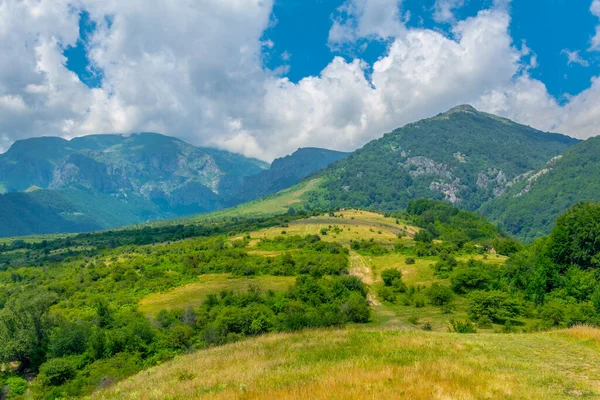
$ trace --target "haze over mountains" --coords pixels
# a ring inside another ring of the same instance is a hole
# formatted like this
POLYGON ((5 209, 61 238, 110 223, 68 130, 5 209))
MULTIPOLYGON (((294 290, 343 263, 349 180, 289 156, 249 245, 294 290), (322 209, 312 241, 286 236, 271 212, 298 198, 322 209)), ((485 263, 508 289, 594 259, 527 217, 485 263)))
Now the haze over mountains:
POLYGON ((578 201, 600 199, 600 146, 597 138, 582 142, 568 136, 544 132, 462 105, 434 117, 409 124, 371 142, 351 154, 315 148, 300 149, 291 155, 275 160, 270 167, 264 162, 219 150, 195 147, 177 139, 150 133, 129 135, 93 135, 67 141, 59 138, 39 138, 16 142, 8 152, 0 156, 0 191, 8 193, 0 197, 2 210, 0 235, 9 236, 36 233, 86 231, 212 211, 258 199, 294 186, 308 176, 319 179, 319 184, 302 195, 302 200, 289 206, 298 210, 322 210, 353 207, 387 211, 403 210, 411 199, 426 198, 445 201, 467 210, 479 212, 521 239, 531 240, 549 232, 556 216, 578 201))

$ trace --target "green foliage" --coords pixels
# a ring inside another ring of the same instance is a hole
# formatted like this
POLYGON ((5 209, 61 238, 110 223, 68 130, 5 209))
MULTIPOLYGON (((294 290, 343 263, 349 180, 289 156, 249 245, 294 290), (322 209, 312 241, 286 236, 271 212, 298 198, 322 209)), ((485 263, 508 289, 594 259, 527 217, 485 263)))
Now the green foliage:
POLYGON ((377 243, 372 239, 370 240, 351 241, 351 248, 361 254, 366 255, 372 255, 374 256, 387 254, 388 250, 377 243))
POLYGON ((27 389, 28 385, 27 380, 17 376, 11 376, 6 379, 5 384, 4 398, 8 400, 13 399, 19 398, 20 396, 24 395, 27 389))
POLYGON ((569 265, 573 264, 585 269, 596 269, 600 268, 600 204, 588 203, 582 203, 575 206, 557 219, 555 227, 550 236, 548 244, 548 251, 551 258, 556 264, 569 265))
POLYGON ((66 358, 53 358, 41 365, 39 371, 40 373, 39 378, 44 384, 56 386, 62 384, 76 375, 76 367, 75 360, 66 358))
POLYGON ((536 168, 536 179, 530 179, 530 175, 508 190, 506 194, 486 204, 481 208, 480 212, 506 231, 527 242, 531 242, 536 239, 550 233, 557 218, 579 202, 600 200, 600 180, 596 179, 600 174, 600 163, 598 163, 598 155, 600 151, 600 138, 594 137, 568 148, 564 151, 561 158, 552 160, 546 165, 541 165, 536 168))
POLYGON ((520 303, 514 299, 507 293, 498 291, 491 291, 487 292, 483 291, 480 291, 471 293, 468 311, 471 318, 478 321, 481 317, 486 317, 494 321, 506 320, 520 315, 522 307, 520 303))
POLYGON ((52 293, 44 290, 40 291, 27 290, 13 295, 7 302, 5 306, 0 312, 0 362, 5 363, 16 361, 22 362, 22 367, 38 364, 43 358, 43 351, 49 335, 50 321, 48 315, 49 308, 56 300, 56 296, 52 293))
POLYGON ((392 286, 396 280, 397 280, 401 281, 402 277, 402 273, 401 271, 394 268, 389 268, 391 269, 386 269, 381 272, 381 277, 386 287, 387 286, 392 286))
POLYGON ((454 319, 450 321, 450 324, 448 328, 449 332, 459 333, 464 334, 468 334, 477 333, 476 327, 473 323, 469 321, 465 321, 455 320, 454 319))
POLYGON ((497 270, 482 262, 471 260, 454 271, 450 276, 452 290, 458 294, 464 294, 470 291, 477 290, 486 290, 491 288, 493 276, 497 274, 497 270))
POLYGON ((429 300, 430 304, 437 306, 443 306, 448 304, 452 302, 454 295, 451 289, 446 286, 435 283, 430 286, 425 293, 429 300))
MULTIPOLYGON (((323 179, 322 189, 310 193, 307 202, 308 209, 368 208, 385 211, 397 211, 405 208, 411 200, 422 198, 443 200, 447 197, 430 184, 436 182, 456 187, 460 207, 469 210, 476 210, 485 202, 495 197, 494 189, 505 189, 499 182, 510 181, 520 175, 536 169, 577 141, 565 136, 543 133, 527 127, 463 106, 436 117, 409 124, 369 143, 346 158, 331 165, 318 175, 323 179), (480 176, 487 178, 486 183, 478 185, 480 176)), ((462 241, 464 237, 458 232, 455 240, 462 241)))

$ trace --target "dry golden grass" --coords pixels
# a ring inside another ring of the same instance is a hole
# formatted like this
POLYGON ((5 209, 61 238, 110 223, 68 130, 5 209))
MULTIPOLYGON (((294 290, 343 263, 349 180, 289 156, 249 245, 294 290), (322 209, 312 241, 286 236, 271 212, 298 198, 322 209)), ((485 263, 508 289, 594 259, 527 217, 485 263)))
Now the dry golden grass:
MULTIPOLYGON (((347 210, 335 214, 335 217, 323 216, 313 217, 292 222, 288 227, 274 227, 251 233, 251 246, 256 245, 259 239, 270 239, 282 235, 283 230, 288 235, 298 235, 321 234, 322 229, 336 226, 341 228, 342 232, 329 231, 327 235, 322 236, 322 240, 338 242, 346 246, 353 240, 373 240, 382 245, 391 248, 398 242, 397 235, 406 225, 406 231, 411 235, 417 232, 419 228, 407 225, 403 220, 397 225, 394 218, 386 218, 380 214, 365 211, 353 210, 347 210)), ((241 235, 232 240, 242 239, 241 235)))
MULTIPOLYGON (((191 354, 145 371, 108 389, 96 393, 90 398, 97 399, 385 399, 397 398, 418 399, 554 399, 597 396, 600 392, 600 346, 585 339, 574 338, 582 328, 551 333, 510 335, 486 334, 466 335, 412 331, 377 331, 352 328, 344 330, 307 331, 294 334, 275 334, 191 354)), ((591 328, 585 328, 586 335, 598 336, 591 328)))

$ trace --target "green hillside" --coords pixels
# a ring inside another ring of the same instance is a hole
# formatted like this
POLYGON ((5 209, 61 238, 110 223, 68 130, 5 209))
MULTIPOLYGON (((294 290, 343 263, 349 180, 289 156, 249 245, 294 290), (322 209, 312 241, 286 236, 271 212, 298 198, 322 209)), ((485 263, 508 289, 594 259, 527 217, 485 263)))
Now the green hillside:
POLYGON ((527 176, 520 182, 516 184, 504 195, 487 203, 481 208, 480 212, 501 226, 506 231, 524 240, 529 241, 549 233, 552 228, 557 217, 578 202, 600 200, 600 138, 595 137, 580 143, 566 150, 560 157, 553 160, 527 176))
POLYGON ((487 201, 502 194, 523 174, 537 169, 578 141, 565 136, 543 132, 492 115, 479 112, 469 106, 460 106, 435 117, 407 125, 369 143, 346 158, 333 164, 321 173, 323 190, 314 194, 308 203, 310 207, 325 209, 333 207, 364 207, 391 211, 403 209, 410 200, 422 197, 448 201, 468 210, 475 210, 487 201))

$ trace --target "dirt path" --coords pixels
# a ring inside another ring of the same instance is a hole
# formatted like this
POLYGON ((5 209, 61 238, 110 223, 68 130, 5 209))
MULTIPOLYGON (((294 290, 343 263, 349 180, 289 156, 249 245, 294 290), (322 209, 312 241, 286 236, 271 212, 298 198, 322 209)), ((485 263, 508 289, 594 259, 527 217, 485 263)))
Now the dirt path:
POLYGON ((385 321, 381 326, 382 328, 393 329, 413 330, 415 328, 404 322, 399 319, 396 314, 385 305, 378 300, 373 290, 372 285, 375 281, 375 278, 371 269, 363 257, 356 252, 351 250, 350 253, 350 273, 355 276, 359 277, 369 288, 369 292, 367 298, 368 303, 373 307, 374 312, 378 315, 378 319, 385 321))
POLYGON ((374 306, 378 306, 381 304, 377 299, 375 295, 372 290, 371 286, 374 282, 373 274, 371 270, 368 266, 363 257, 356 252, 351 250, 350 253, 350 273, 355 276, 359 277, 365 284, 369 286, 370 290, 367 299, 370 304, 374 306))

